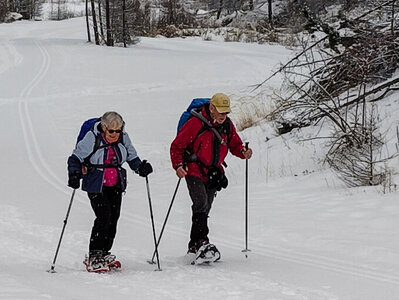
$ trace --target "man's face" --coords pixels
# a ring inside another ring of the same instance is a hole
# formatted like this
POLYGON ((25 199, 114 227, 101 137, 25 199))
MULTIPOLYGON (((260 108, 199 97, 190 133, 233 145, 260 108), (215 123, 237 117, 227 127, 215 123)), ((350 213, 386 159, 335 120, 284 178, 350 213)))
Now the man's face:
POLYGON ((216 108, 213 104, 210 104, 210 111, 213 118, 218 124, 222 124, 226 119, 227 117, 227 113, 219 113, 216 108))

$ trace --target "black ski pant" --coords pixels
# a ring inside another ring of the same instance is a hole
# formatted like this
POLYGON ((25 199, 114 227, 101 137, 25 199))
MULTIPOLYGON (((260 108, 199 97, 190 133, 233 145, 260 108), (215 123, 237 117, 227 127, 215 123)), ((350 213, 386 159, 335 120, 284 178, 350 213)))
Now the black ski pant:
POLYGON ((109 187, 104 186, 102 193, 88 193, 88 196, 91 202, 91 205, 96 217, 94 223, 91 234, 89 246, 89 252, 98 251, 108 252, 112 247, 117 228, 117 224, 120 214, 122 195, 121 189, 119 186, 109 187))
POLYGON ((190 248, 198 246, 201 241, 209 241, 208 236, 209 231, 208 224, 208 216, 216 193, 216 189, 208 189, 203 181, 200 178, 189 175, 185 176, 185 177, 190 197, 192 201, 192 223, 190 235, 190 240, 188 246, 190 248))

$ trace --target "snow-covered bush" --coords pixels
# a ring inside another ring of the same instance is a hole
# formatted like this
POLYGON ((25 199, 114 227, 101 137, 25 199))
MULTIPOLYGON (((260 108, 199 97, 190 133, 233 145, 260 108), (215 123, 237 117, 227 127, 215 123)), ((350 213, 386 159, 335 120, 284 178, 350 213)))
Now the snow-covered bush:
POLYGON ((8 23, 20 20, 22 20, 23 16, 20 14, 15 12, 11 12, 7 14, 4 19, 5 22, 8 23))

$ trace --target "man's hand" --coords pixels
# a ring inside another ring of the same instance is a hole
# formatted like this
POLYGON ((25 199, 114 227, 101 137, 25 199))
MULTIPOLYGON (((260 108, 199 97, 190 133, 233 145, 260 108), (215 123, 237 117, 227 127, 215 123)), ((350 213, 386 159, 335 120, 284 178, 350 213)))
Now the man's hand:
POLYGON ((185 166, 182 165, 180 166, 176 169, 176 173, 179 178, 182 178, 186 176, 187 175, 187 171, 185 167, 185 166))
POLYGON ((251 148, 245 149, 247 148, 243 148, 242 151, 242 153, 245 159, 250 159, 252 155, 252 150, 251 148))

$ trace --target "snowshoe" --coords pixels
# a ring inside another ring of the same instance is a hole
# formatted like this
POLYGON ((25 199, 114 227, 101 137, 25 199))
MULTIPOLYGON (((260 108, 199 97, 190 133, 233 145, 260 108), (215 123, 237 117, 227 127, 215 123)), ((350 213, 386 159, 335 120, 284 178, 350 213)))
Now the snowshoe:
POLYGON ((219 260, 221 256, 220 253, 214 244, 209 244, 209 243, 201 246, 196 253, 195 258, 193 264, 199 264, 215 262, 219 260))
POLYGON ((104 259, 110 269, 117 269, 121 268, 121 264, 120 261, 116 260, 116 256, 108 252, 104 257, 104 259))
POLYGON ((102 256, 98 255, 94 255, 90 254, 92 255, 87 255, 86 254, 85 259, 83 262, 86 267, 87 272, 101 273, 108 272, 110 269, 107 263, 102 256))
POLYGON ((186 255, 184 256, 183 260, 184 264, 189 264, 187 265, 193 264, 191 265, 195 264, 196 254, 197 250, 195 246, 193 246, 189 248, 186 255))

